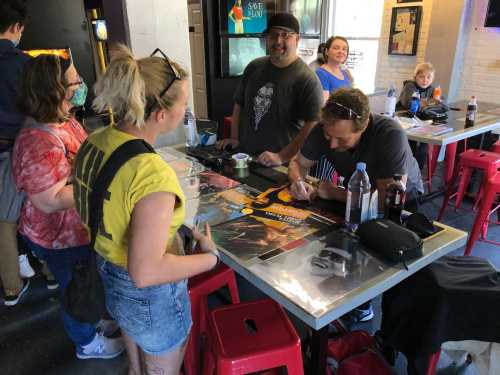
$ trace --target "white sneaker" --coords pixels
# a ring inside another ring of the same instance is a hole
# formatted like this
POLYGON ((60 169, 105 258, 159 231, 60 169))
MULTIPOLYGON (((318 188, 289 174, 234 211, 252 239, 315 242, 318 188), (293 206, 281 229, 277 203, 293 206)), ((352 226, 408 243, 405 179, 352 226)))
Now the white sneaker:
POLYGON ((110 320, 102 319, 97 323, 96 328, 98 332, 102 332, 104 336, 108 337, 113 335, 114 333, 118 331, 119 327, 115 320, 110 320))
POLYGON ((19 258, 19 271, 21 278, 30 278, 34 276, 35 272, 31 266, 27 257, 24 253, 23 255, 19 255, 18 260, 19 258))
POLYGON ((88 344, 84 346, 78 346, 76 353, 77 358, 82 359, 88 359, 92 358, 101 359, 111 359, 116 357, 120 355, 124 350, 124 346, 123 339, 119 338, 113 339, 103 336, 102 332, 98 332, 92 341, 88 344))

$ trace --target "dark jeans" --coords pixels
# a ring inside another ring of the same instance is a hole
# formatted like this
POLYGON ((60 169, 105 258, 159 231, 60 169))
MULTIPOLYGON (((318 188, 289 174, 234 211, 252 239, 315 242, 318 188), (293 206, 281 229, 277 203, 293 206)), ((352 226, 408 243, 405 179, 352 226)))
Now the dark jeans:
MULTIPOLYGON (((23 236, 27 246, 38 258, 46 262, 48 267, 58 284, 61 298, 72 278, 73 270, 74 266, 80 261, 86 260, 90 254, 90 250, 87 245, 83 246, 60 249, 47 249, 32 242, 27 237, 23 236)), ((80 322, 74 319, 61 308, 62 317, 65 329, 69 337, 76 345, 83 346, 91 342, 96 334, 96 329, 94 325, 80 322)))

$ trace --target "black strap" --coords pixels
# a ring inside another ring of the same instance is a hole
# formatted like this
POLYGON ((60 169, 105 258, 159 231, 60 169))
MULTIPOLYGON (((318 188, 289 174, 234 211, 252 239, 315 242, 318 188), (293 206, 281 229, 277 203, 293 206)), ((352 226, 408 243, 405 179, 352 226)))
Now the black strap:
POLYGON ((89 226, 91 238, 91 249, 94 248, 96 238, 99 227, 99 218, 102 218, 103 205, 107 190, 119 169, 130 159, 140 154, 147 153, 156 153, 152 146, 142 139, 133 139, 122 144, 112 153, 101 169, 93 184, 93 189, 90 196, 89 209, 89 226))

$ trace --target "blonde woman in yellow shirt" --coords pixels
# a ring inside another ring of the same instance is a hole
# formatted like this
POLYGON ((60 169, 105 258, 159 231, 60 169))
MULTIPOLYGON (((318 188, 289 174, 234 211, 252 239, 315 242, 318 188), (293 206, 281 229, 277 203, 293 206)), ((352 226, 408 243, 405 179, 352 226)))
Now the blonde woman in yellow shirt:
MULTIPOLYGON (((199 242, 202 253, 186 256, 176 234, 179 227, 184 222, 185 198, 174 171, 156 153, 140 154, 129 160, 114 177, 103 205, 103 216, 96 239, 97 263, 103 279, 108 310, 121 327, 129 359, 129 374, 178 374, 183 359, 185 347, 192 321, 187 285, 187 278, 214 268, 218 261, 218 253, 210 235, 210 227, 206 227, 206 236, 194 231, 195 239, 199 242)), ((136 60, 126 46, 119 46, 106 72, 97 82, 94 108, 102 112, 110 106, 120 119, 116 126, 109 126, 90 135, 77 156, 75 166, 75 195, 76 205, 84 223, 88 224, 88 204, 92 183, 101 168, 114 150, 129 139, 140 138, 153 145, 160 134, 174 130, 183 119, 188 99, 187 73, 158 50, 150 57, 136 60)))

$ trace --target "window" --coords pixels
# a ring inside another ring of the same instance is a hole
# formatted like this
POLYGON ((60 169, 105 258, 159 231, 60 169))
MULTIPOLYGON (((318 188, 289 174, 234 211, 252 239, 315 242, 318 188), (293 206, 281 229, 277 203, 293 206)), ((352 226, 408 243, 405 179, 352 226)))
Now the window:
POLYGON ((355 86, 359 88, 368 94, 374 92, 375 88, 375 79, 379 42, 381 31, 384 4, 384 0, 330 0, 330 6, 333 16, 328 27, 328 36, 337 35, 342 36, 348 39, 350 48, 350 52, 348 60, 346 64, 351 71, 355 82, 355 86))

